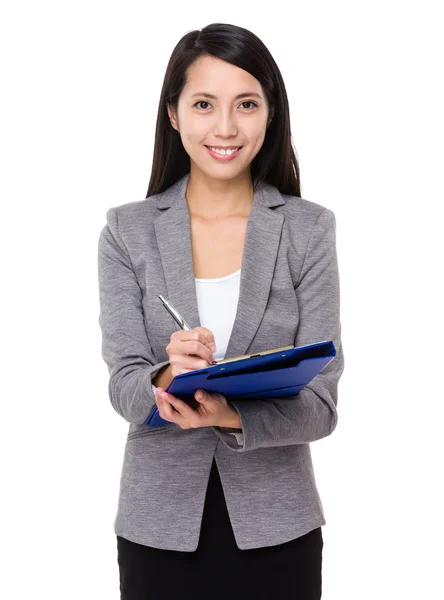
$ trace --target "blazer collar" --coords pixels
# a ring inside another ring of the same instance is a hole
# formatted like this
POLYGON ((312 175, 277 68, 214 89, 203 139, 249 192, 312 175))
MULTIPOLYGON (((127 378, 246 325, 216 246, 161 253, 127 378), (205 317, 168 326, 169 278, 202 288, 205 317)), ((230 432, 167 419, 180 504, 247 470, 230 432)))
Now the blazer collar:
MULTIPOLYGON (((246 354, 255 335, 265 311, 272 281, 284 219, 283 215, 270 209, 285 204, 285 200, 276 187, 262 180, 254 192, 252 208, 248 219, 242 261, 238 307, 226 352, 225 359, 246 354)), ((198 309, 192 253, 190 218, 185 194, 190 174, 188 173, 165 191, 153 197, 159 209, 169 209, 155 219, 154 224, 167 290, 167 298, 177 309, 192 328, 201 326, 198 309)))

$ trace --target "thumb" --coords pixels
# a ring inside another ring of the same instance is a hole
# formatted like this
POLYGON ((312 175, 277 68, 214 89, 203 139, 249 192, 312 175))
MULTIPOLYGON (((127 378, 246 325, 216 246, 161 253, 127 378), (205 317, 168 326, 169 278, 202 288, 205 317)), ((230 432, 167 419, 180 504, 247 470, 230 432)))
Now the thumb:
POLYGON ((195 398, 199 401, 201 402, 206 400, 207 399, 207 395, 205 391, 201 389, 197 389, 195 393, 195 398))

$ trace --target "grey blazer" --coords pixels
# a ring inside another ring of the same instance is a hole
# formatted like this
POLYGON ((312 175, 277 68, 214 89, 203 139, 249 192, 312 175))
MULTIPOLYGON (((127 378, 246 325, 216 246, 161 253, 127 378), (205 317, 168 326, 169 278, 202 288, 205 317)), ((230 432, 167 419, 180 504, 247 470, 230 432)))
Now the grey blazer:
POLYGON ((338 382, 344 369, 340 316, 340 296, 336 244, 336 223, 333 211, 314 202, 280 193, 277 188, 263 181, 254 194, 244 245, 238 307, 225 358, 293 344, 297 346, 332 339, 338 354, 298 395, 290 398, 232 400, 240 416, 243 432, 240 445, 234 436, 216 426, 184 430, 174 423, 152 428, 143 424, 155 400, 151 379, 170 361, 166 349, 173 331, 180 329, 157 297, 161 294, 171 301, 192 328, 200 326, 193 269, 189 213, 185 195, 189 173, 161 194, 108 209, 98 244, 98 262, 102 355, 110 374, 108 392, 112 406, 129 425, 122 466, 117 513, 114 524, 114 533, 137 543, 163 549, 194 552, 198 545, 204 502, 212 461, 215 456, 237 545, 241 550, 282 544, 326 523, 312 465, 310 443, 330 435, 337 425, 338 382))

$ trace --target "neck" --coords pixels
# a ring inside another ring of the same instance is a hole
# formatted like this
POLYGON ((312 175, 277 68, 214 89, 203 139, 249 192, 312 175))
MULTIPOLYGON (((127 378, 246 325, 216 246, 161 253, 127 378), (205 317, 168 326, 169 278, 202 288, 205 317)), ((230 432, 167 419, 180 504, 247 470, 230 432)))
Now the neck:
POLYGON ((199 216, 206 219, 231 217, 236 216, 249 216, 253 202, 253 184, 249 173, 232 180, 219 180, 207 177, 202 174, 196 175, 191 172, 187 186, 186 193, 186 198, 190 215, 193 216, 199 216))

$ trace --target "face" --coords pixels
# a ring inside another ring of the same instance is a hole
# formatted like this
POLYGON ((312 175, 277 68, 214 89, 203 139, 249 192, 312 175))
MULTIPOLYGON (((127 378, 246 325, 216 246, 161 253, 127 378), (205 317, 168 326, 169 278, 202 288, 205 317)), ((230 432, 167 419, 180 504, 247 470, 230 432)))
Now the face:
POLYGON ((246 71, 220 59, 209 56, 201 56, 189 67, 187 81, 180 95, 176 114, 168 106, 168 111, 172 125, 180 134, 183 145, 190 158, 191 170, 198 169, 208 176, 218 179, 232 179, 248 170, 252 161, 262 146, 269 123, 269 107, 265 93, 258 80, 246 71), (212 152, 209 148, 242 147, 231 156, 212 152))

